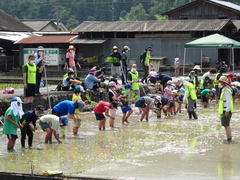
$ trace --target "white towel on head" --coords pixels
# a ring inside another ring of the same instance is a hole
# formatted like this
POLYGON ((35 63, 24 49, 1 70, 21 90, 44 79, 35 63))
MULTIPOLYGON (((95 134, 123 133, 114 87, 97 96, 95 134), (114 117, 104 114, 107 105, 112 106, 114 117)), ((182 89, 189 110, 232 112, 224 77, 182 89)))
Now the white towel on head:
POLYGON ((14 116, 15 116, 19 115, 20 117, 21 118, 24 113, 22 109, 22 104, 20 103, 19 102, 20 106, 18 106, 18 102, 14 101, 15 102, 11 102, 11 108, 12 106, 14 116))

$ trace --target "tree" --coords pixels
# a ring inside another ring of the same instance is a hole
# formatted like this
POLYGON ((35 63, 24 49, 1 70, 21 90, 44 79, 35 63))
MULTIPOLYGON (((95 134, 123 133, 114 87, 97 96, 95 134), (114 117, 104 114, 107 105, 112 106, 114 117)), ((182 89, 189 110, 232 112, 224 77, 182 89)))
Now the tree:
POLYGON ((139 5, 135 6, 132 7, 130 12, 126 14, 126 17, 125 15, 124 20, 129 21, 137 21, 146 20, 148 19, 148 15, 145 10, 142 4, 140 3, 139 5))

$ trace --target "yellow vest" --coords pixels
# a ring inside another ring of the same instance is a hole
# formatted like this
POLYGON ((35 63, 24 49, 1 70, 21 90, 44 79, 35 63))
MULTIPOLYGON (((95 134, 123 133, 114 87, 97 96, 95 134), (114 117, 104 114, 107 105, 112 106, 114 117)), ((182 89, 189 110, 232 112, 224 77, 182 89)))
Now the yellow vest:
POLYGON ((27 63, 28 70, 27 77, 27 83, 30 84, 36 84, 36 75, 37 69, 36 64, 33 64, 32 66, 27 63))
POLYGON ((150 65, 150 61, 151 57, 149 53, 147 51, 146 53, 145 62, 147 65, 148 67, 150 65))
POLYGON ((230 112, 233 113, 234 109, 233 110, 233 105, 232 94, 231 96, 232 92, 229 88, 225 88, 224 91, 221 92, 219 103, 219 109, 218 113, 221 114, 223 114, 224 108, 224 100, 225 102, 224 97, 226 91, 229 91, 230 95, 230 112))
POLYGON ((197 97, 194 85, 192 83, 188 83, 185 87, 188 92, 189 92, 189 96, 190 96, 192 100, 197 100, 197 97))
MULTIPOLYGON (((132 79, 132 81, 138 81, 138 72, 134 73, 130 72, 132 79)), ((135 83, 137 82, 133 83, 132 84, 132 90, 139 90, 139 83, 135 83)))

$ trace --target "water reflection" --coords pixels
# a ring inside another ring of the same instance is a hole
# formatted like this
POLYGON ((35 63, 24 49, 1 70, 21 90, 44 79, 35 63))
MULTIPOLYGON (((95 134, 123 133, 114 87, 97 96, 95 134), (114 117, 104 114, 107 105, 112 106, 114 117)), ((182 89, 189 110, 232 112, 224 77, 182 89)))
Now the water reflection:
MULTIPOLYGON (((123 174, 137 176, 141 174, 140 178, 145 179, 152 174, 166 173, 170 171, 185 174, 184 178, 188 177, 187 172, 195 172, 201 174, 207 173, 213 176, 214 170, 209 170, 218 168, 218 173, 214 176, 225 177, 233 176, 233 165, 232 161, 236 161, 240 158, 231 159, 231 145, 218 143, 225 137, 225 132, 219 125, 219 121, 217 113, 214 109, 209 108, 202 110, 198 109, 199 120, 187 120, 187 112, 168 118, 157 119, 155 114, 150 113, 150 118, 148 123, 144 122, 138 122, 140 115, 136 114, 129 118, 130 124, 122 127, 121 118, 118 114, 115 124, 118 128, 114 129, 107 128, 107 130, 99 132, 97 129, 97 123, 92 112, 82 113, 82 124, 79 130, 79 136, 72 136, 72 128, 73 122, 69 122, 70 125, 66 128, 66 138, 62 138, 63 143, 43 144, 45 134, 39 128, 34 136, 34 149, 21 149, 19 138, 16 144, 16 152, 12 153, 8 153, 5 149, 7 140, 4 135, 0 135, 0 167, 1 171, 10 171, 30 173, 30 166, 29 162, 32 161, 34 166, 34 173, 40 173, 46 170, 58 170, 62 171, 66 174, 94 175, 104 177, 119 177, 123 174), (210 158, 211 162, 208 161, 204 164, 199 164, 199 158, 210 158), (216 148, 220 149, 224 146, 224 151, 215 151, 212 155, 212 150, 216 148), (182 169, 180 168, 179 164, 192 164, 182 169), (161 167, 161 172, 159 168, 150 168, 149 163, 154 167, 161 167), (206 169, 204 171, 200 171, 199 167, 206 169), (114 173, 107 172, 110 168, 114 173), (220 160, 217 158, 221 156, 220 160)), ((234 114, 233 119, 234 128, 233 133, 238 131, 240 127, 236 117, 240 114, 234 114)), ((240 133, 235 133, 233 137, 238 138, 240 133)))

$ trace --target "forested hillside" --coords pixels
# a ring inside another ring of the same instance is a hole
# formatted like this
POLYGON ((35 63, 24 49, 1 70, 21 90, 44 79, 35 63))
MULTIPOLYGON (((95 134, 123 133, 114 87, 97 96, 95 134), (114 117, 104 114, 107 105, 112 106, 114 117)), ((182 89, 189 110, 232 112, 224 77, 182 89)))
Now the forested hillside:
MULTIPOLYGON (((194 0, 69 0, 4 0, 0 0, 0 8, 8 13, 14 17, 20 19, 55 19, 58 17, 69 29, 74 28, 82 22, 87 20, 90 21, 96 20, 97 21, 129 21, 146 20, 150 20, 167 19, 159 15, 162 13, 190 2, 194 0)), ((240 4, 240 0, 230 0, 228 1, 236 4, 240 4)))

